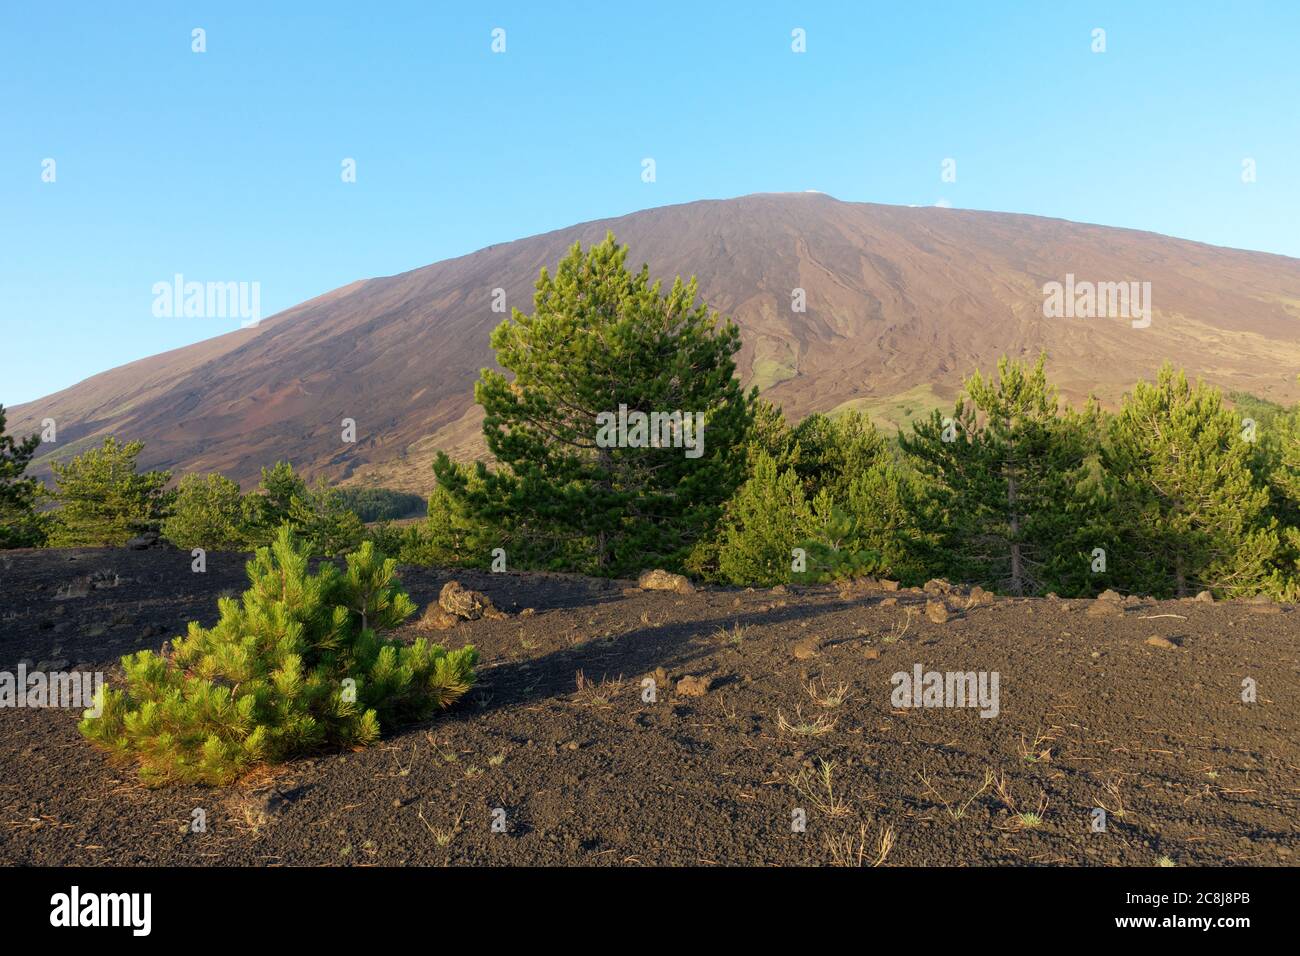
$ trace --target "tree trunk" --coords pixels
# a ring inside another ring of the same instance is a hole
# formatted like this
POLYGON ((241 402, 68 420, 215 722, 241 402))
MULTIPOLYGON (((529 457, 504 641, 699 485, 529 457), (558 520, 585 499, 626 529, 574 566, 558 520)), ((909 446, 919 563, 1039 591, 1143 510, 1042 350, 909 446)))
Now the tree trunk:
POLYGON ((1018 512, 1018 482, 1014 472, 1008 479, 1008 490, 1007 497, 1009 524, 1011 537, 1010 550, 1010 590, 1013 595, 1022 596, 1024 591, 1023 576, 1023 565, 1019 541, 1020 519, 1018 512))
MULTIPOLYGON (((597 565, 602 572, 612 564, 613 558, 611 551, 611 543, 604 528, 598 532, 596 539, 597 565)), ((612 471, 613 463, 613 456, 609 449, 603 448, 598 451, 598 461, 606 479, 597 484, 604 491, 612 491, 612 483, 608 477, 612 471)))

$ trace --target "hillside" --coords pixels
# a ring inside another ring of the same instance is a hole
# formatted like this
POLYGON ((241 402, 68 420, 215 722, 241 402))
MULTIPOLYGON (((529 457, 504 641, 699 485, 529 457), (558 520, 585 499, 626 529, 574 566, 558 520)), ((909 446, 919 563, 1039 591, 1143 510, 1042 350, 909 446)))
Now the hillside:
POLYGON ((472 390, 479 368, 492 363, 487 334, 504 317, 491 309, 494 288, 505 289, 507 304, 528 311, 538 270, 555 264, 573 242, 591 243, 610 230, 630 248, 629 264, 648 263, 655 276, 698 275, 703 299, 736 320, 743 332, 740 374, 793 416, 857 407, 893 427, 952 399, 963 377, 1002 355, 1050 354, 1049 373, 1071 401, 1096 393, 1108 405, 1167 358, 1219 386, 1287 403, 1300 399, 1300 259, 1220 248, 1148 233, 1013 214, 840 202, 823 194, 759 194, 652 209, 493 246, 396 276, 357 281, 241 330, 110 370, 46 398, 9 409, 11 433, 32 432, 46 416, 58 421, 60 441, 41 452, 63 458, 110 433, 147 442, 141 464, 190 471, 220 470, 249 486, 262 465, 286 458, 308 475, 427 491, 433 454, 439 447, 465 457, 483 454, 472 390), (1151 327, 1135 329, 1127 318, 1043 318, 1043 286, 1069 274, 1084 282, 1151 282, 1151 327), (357 420, 358 443, 340 442, 340 420, 357 420), (806 312, 791 310, 794 288, 806 290, 806 312))

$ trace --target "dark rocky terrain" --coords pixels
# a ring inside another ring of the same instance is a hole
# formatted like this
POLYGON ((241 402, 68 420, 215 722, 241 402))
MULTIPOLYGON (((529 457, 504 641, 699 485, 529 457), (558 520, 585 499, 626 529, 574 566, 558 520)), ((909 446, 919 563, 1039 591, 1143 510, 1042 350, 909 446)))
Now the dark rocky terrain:
MULTIPOLYGON (((963 591, 892 591, 874 583, 787 591, 707 589, 681 594, 567 575, 468 573, 453 577, 488 594, 506 617, 462 622, 434 636, 452 647, 472 642, 482 651, 481 682, 466 700, 433 721, 387 733, 382 743, 362 752, 321 754, 260 772, 231 788, 143 788, 131 766, 113 765, 76 732, 76 714, 65 710, 0 709, 0 858, 11 864, 379 864, 790 865, 844 862, 955 866, 990 865, 1293 865, 1300 854, 1300 608, 1271 604, 992 598, 963 591), (1001 711, 987 720, 971 709, 895 709, 890 676, 920 663, 926 670, 997 671, 1001 711), (1258 701, 1244 704, 1241 684, 1248 676, 1258 683, 1258 701), (1090 831, 1096 807, 1109 811, 1105 833, 1090 831), (207 833, 189 832, 196 808, 206 810, 207 833), (656 702, 642 699, 646 676, 655 679, 656 702), (796 809, 806 816, 805 833, 792 832, 796 809)), ((207 574, 193 574, 185 552, 154 550, 11 551, 0 558, 0 671, 18 665, 110 670, 121 653, 160 645, 192 619, 214 623, 217 595, 244 589, 243 555, 210 555, 207 574)), ((435 601, 450 573, 405 567, 402 580, 420 605, 435 601)))

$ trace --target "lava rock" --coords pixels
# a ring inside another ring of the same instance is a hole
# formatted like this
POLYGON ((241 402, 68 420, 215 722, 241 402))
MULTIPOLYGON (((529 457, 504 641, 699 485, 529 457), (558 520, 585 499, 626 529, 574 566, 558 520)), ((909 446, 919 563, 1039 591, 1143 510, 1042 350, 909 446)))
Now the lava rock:
POLYGON ((454 615, 444 610, 437 604, 430 604, 426 609, 417 623, 417 627, 422 630, 446 630, 454 626, 460 619, 454 615))
POLYGON ((701 697, 708 693, 711 686, 711 681, 708 677, 700 676, 687 676, 677 681, 676 692, 681 697, 701 697))
POLYGON ((941 601, 927 601, 925 612, 928 619, 932 622, 938 624, 945 624, 949 619, 950 615, 946 604, 941 601))
POLYGON ((161 538, 158 532, 150 531, 127 540, 126 547, 131 550, 144 550, 159 546, 161 542, 161 538))
POLYGON ((465 588, 457 581, 452 580, 445 585, 439 594, 438 606, 447 613, 464 620, 477 620, 481 618, 492 620, 504 618, 506 615, 495 608, 490 598, 485 594, 465 588))
POLYGON ((658 590, 671 591, 681 594, 689 594, 694 592, 694 587, 685 576, 660 569, 654 569, 643 572, 639 577, 637 584, 641 590, 658 590))
POLYGON ((820 645, 816 638, 807 638, 800 641, 793 646, 792 651, 794 657, 799 660, 807 660, 815 658, 819 655, 820 645))

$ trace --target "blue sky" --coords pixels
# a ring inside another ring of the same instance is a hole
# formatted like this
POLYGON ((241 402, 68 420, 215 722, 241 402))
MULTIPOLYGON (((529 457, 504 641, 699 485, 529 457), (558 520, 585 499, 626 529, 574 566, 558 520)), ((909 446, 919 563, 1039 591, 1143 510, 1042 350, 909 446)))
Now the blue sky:
POLYGON ((263 316, 358 278, 397 273, 498 242, 651 206, 764 191, 820 190, 845 200, 1003 210, 1146 229, 1207 242, 1300 257, 1300 67, 1296 66, 1300 4, 1195 2, 701 3, 228 3, 5 4, 0 27, 0 404, 31 400, 115 365, 230 330, 238 321, 154 317, 152 286, 179 273, 196 280, 260 282, 263 316), (206 29, 207 53, 190 52, 194 27, 206 29), (791 52, 791 30, 806 30, 807 53, 791 52), (957 182, 941 182, 941 162, 957 160, 957 182), (357 182, 341 182, 341 162, 356 159, 357 182), (656 159, 656 182, 641 181, 642 158, 656 159), (493 54, 491 31, 506 30, 506 53, 493 54), (1092 53, 1092 30, 1106 30, 1106 53, 1092 53), (1257 182, 1241 182, 1245 158, 1256 163, 1257 182), (54 183, 41 182, 46 158, 56 160, 54 183))

